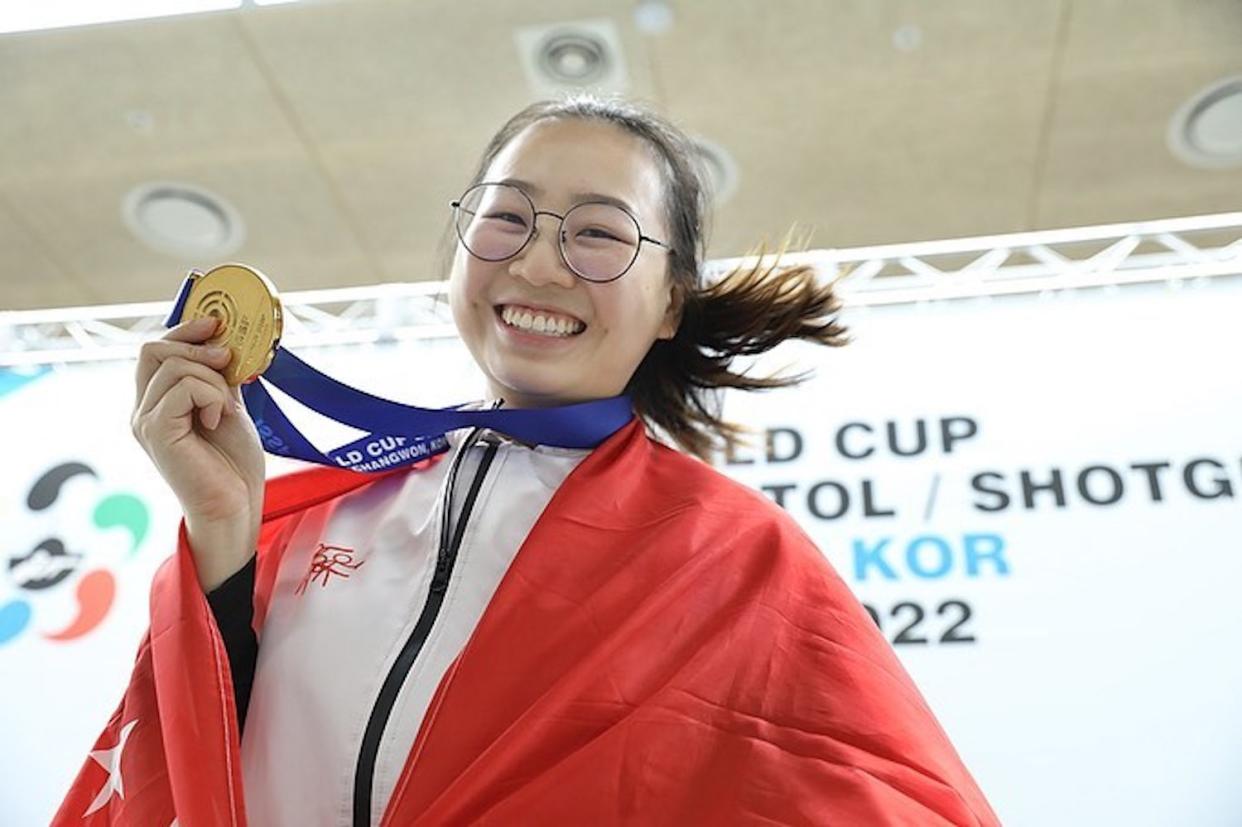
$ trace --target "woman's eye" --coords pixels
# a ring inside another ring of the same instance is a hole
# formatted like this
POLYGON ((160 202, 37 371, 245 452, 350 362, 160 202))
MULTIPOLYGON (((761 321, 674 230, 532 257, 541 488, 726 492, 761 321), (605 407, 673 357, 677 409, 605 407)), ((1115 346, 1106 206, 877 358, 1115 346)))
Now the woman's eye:
POLYGON ((510 223, 521 226, 525 226, 525 221, 523 217, 517 214, 509 212, 495 212, 487 215, 486 219, 510 223))
POLYGON ((622 241, 614 233, 606 229, 590 227, 591 228, 584 228, 578 232, 578 236, 593 239, 599 239, 613 241, 622 241))

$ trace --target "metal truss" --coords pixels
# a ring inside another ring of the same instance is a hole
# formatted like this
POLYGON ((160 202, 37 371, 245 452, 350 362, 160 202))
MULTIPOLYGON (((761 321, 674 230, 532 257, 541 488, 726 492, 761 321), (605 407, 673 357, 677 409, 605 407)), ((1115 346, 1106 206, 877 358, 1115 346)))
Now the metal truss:
MULTIPOLYGON (((885 305, 1094 288, 1163 281, 1175 284, 1219 276, 1242 275, 1242 212, 1155 221, 837 250, 822 250, 785 254, 782 263, 811 265, 826 278, 835 279, 847 307, 885 305)), ((456 336, 442 282, 414 282, 283 294, 284 343, 292 348, 385 342, 456 336)), ((133 358, 138 345, 162 331, 169 301, 0 313, 0 368, 133 358)), ((715 279, 734 268, 755 265, 754 257, 709 261, 706 277, 715 279)))

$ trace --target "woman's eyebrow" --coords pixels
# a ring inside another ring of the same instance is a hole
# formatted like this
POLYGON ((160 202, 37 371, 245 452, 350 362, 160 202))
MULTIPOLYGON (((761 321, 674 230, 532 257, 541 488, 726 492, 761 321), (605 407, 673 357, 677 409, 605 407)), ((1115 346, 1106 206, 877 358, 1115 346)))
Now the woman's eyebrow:
MULTIPOLYGON (((636 215, 635 209, 624 200, 610 195, 594 192, 577 192, 569 194, 575 202, 589 201, 606 203, 619 207, 632 215, 636 215)), ((525 191, 532 196, 541 196, 545 193, 542 188, 531 182, 515 178, 502 178, 495 182, 515 186, 525 191)))

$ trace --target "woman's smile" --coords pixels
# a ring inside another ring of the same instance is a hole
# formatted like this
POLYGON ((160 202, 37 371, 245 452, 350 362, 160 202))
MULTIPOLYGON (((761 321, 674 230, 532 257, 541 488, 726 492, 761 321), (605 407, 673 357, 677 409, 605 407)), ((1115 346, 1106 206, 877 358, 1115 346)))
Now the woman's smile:
POLYGON ((571 314, 547 308, 530 305, 513 303, 506 303, 495 306, 497 313, 505 325, 522 331, 547 335, 553 337, 567 337, 580 334, 586 327, 586 323, 571 314))
POLYGON ((548 349, 567 349, 585 330, 585 324, 571 316, 530 308, 524 305, 502 304, 495 307, 495 318, 503 343, 518 347, 548 349))

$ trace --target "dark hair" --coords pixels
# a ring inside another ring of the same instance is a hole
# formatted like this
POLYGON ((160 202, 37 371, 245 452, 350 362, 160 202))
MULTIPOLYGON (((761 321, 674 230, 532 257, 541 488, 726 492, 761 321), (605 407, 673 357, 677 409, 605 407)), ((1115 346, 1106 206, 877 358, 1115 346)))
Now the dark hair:
POLYGON ((771 261, 760 250, 753 265, 736 268, 714 283, 704 284, 700 271, 706 252, 707 195, 693 142, 679 129, 654 111, 628 101, 583 96, 531 104, 509 119, 492 138, 483 153, 471 184, 480 182, 497 154, 524 129, 540 121, 575 119, 609 123, 646 141, 663 165, 665 211, 669 230, 669 273, 681 315, 679 327, 671 340, 656 340, 627 385, 637 413, 653 431, 662 432, 683 450, 707 460, 721 442, 731 448, 746 430, 721 418, 718 391, 724 388, 754 390, 788 386, 802 382, 808 375, 753 377, 730 369, 734 357, 764 353, 789 338, 802 339, 836 347, 847 343, 846 330, 834 317, 841 305, 831 283, 822 283, 810 265, 783 266, 778 262, 785 245, 771 261))

